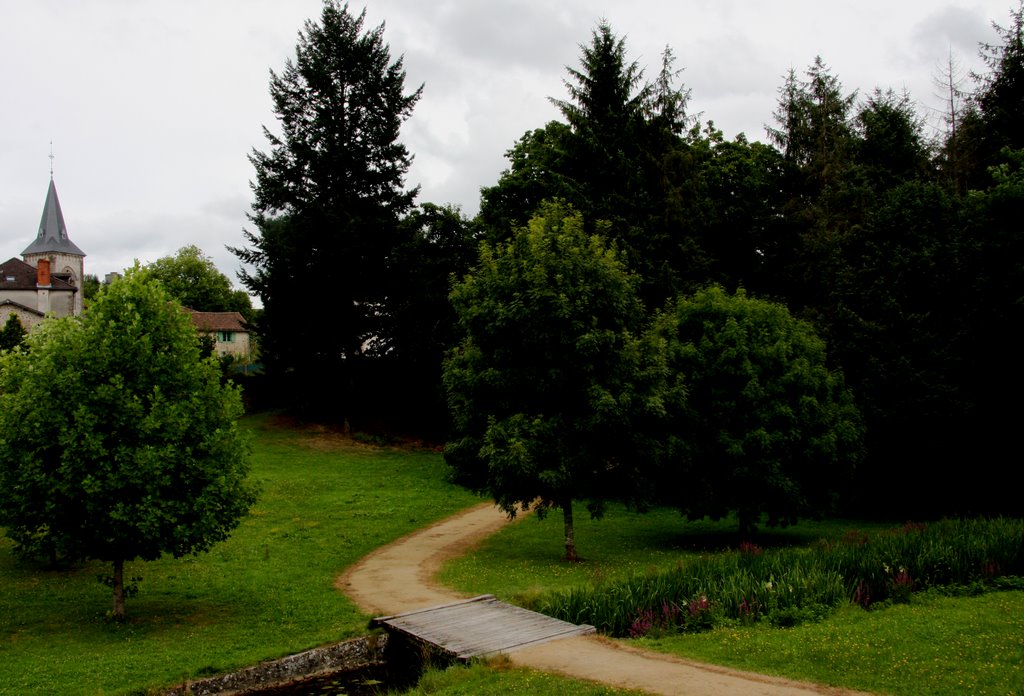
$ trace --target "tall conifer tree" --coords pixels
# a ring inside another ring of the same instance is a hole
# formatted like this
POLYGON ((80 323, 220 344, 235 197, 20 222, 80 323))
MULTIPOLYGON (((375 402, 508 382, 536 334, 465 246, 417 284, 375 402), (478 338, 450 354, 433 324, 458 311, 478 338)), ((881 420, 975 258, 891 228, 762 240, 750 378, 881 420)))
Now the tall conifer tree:
POLYGON ((256 171, 252 220, 256 229, 245 234, 250 246, 232 251, 254 269, 241 275, 246 286, 263 300, 264 312, 260 328, 264 358, 273 374, 290 376, 289 392, 301 395, 302 406, 318 408, 319 416, 347 418, 357 391, 363 347, 379 330, 378 319, 384 315, 388 284, 388 257, 399 241, 401 216, 410 209, 417 191, 404 189, 404 177, 413 159, 399 139, 399 130, 421 95, 422 87, 407 94, 402 58, 392 61, 381 26, 364 31, 365 10, 357 15, 336 0, 325 0, 320 22, 307 21, 296 46, 296 56, 280 74, 271 71, 270 91, 281 135, 263 129, 271 147, 265 152, 254 149, 250 159, 256 171))

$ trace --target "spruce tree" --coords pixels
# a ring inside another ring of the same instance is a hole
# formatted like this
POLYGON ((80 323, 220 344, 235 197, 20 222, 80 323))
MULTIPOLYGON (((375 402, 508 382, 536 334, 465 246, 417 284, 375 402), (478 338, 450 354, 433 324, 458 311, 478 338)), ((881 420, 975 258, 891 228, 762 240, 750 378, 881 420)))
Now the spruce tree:
POLYGON ((231 250, 253 269, 242 273, 243 283, 262 300, 264 312, 260 325, 263 357, 272 374, 288 377, 287 391, 322 417, 347 418, 358 390, 364 347, 380 331, 379 318, 385 315, 388 290, 388 256, 399 242, 401 216, 410 209, 417 191, 404 189, 404 178, 413 158, 398 139, 401 126, 419 99, 422 87, 407 94, 402 59, 392 60, 380 26, 364 31, 365 10, 357 15, 335 0, 325 0, 320 22, 307 21, 296 46, 296 55, 280 74, 271 71, 270 91, 281 134, 264 129, 270 148, 265 152, 254 149, 250 159, 256 171, 252 220, 256 229, 246 232, 248 247, 231 250))
POLYGON ((18 315, 11 313, 0 330, 0 351, 10 350, 22 344, 27 333, 22 325, 18 315))
POLYGON ((1024 111, 1024 2, 1020 2, 1016 10, 1011 13, 1011 24, 1006 27, 993 23, 999 39, 999 43, 981 45, 981 56, 990 70, 984 76, 976 76, 981 82, 980 87, 973 99, 980 121, 978 136, 981 158, 973 182, 980 187, 987 187, 991 182, 988 176, 988 168, 1008 161, 1004 149, 1015 150, 1024 149, 1024 131, 1021 116, 1024 111))
POLYGON ((652 88, 643 81, 643 72, 635 61, 628 61, 624 39, 616 37, 608 23, 603 22, 593 31, 590 45, 581 45, 580 69, 566 68, 570 78, 564 81, 570 100, 550 99, 560 111, 571 129, 570 154, 570 175, 577 183, 583 199, 579 201, 588 228, 593 229, 594 222, 601 220, 610 221, 612 237, 627 236, 627 230, 641 214, 647 199, 640 165, 644 159, 642 136, 652 88))

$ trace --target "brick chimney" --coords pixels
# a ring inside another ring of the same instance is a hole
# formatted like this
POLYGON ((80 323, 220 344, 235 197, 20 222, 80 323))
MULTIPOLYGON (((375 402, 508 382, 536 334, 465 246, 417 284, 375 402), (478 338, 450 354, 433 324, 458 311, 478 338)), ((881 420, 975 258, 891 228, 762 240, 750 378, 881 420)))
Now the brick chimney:
POLYGON ((37 286, 42 287, 48 287, 51 285, 50 266, 50 260, 42 258, 38 260, 37 267, 37 286))

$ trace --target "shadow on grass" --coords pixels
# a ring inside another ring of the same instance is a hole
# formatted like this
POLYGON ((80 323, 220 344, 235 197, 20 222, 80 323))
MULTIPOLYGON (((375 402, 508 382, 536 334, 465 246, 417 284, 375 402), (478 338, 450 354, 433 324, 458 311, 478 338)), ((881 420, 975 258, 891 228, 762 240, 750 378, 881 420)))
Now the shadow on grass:
POLYGON ((866 526, 862 523, 846 520, 803 520, 793 525, 772 527, 762 525, 752 534, 740 534, 735 520, 725 519, 718 521, 699 520, 695 521, 681 520, 679 532, 664 535, 663 540, 657 540, 660 548, 668 548, 697 553, 708 553, 739 548, 740 544, 751 543, 765 549, 776 549, 807 546, 823 539, 838 539, 859 525, 867 531, 875 531, 891 527, 890 523, 871 523, 866 526))

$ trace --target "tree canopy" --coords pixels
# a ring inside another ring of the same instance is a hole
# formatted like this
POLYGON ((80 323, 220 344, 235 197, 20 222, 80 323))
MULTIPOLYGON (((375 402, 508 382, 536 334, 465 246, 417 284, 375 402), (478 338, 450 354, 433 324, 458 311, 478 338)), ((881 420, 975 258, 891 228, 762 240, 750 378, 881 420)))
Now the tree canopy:
MULTIPOLYGON (((417 209, 402 182, 412 157, 396 139, 421 92, 405 90, 401 59, 392 61, 379 28, 364 32, 360 16, 329 0, 319 23, 307 23, 293 58, 270 82, 281 130, 268 134, 269 150, 253 153, 256 201, 249 247, 236 252, 252 266, 246 282, 267 308, 261 328, 268 369, 320 419, 401 413, 403 424, 428 424, 433 436, 441 419, 415 415, 436 409, 441 355, 457 343, 456 316, 444 298, 451 278, 464 275, 484 238, 493 257, 519 234, 546 199, 562 199, 579 212, 585 234, 597 236, 635 280, 643 317, 711 284, 783 305, 829 345, 827 369, 842 371, 864 420, 866 453, 846 502, 853 510, 889 515, 914 501, 917 515, 1006 510, 1006 501, 954 483, 929 476, 930 461, 946 465, 1012 445, 1011 410, 1000 409, 999 389, 1019 382, 1011 345, 1000 333, 1020 322, 1019 180, 1021 143, 1017 120, 1022 65, 1021 4, 982 52, 986 67, 968 91, 956 75, 952 56, 943 91, 948 94, 947 132, 932 136, 914 96, 870 87, 849 91, 822 56, 782 77, 775 119, 763 143, 739 133, 728 140, 711 119, 696 124, 670 47, 650 82, 608 22, 598 22, 565 77, 557 120, 535 124, 508 148, 509 168, 481 192, 480 214, 472 221, 452 206, 427 204, 417 209), (933 495, 913 494, 925 478, 933 495)), ((986 455, 992 473, 1000 471, 999 458, 986 455)))
POLYGON ((99 291, 101 283, 97 275, 93 274, 84 274, 82 281, 82 290, 84 299, 87 303, 93 299, 99 291))
POLYGON ((559 203, 548 203, 506 243, 482 245, 478 263, 451 294, 465 336, 446 362, 444 374, 457 435, 446 447, 446 457, 461 481, 489 494, 511 515, 518 509, 563 510, 566 558, 576 559, 573 525, 573 500, 586 500, 592 514, 599 515, 606 500, 643 498, 643 464, 649 454, 639 436, 643 420, 660 415, 663 372, 660 353, 640 336, 643 313, 635 291, 635 280, 602 237, 585 233, 581 215, 559 203))
POLYGON ((792 523, 799 517, 832 511, 841 486, 849 482, 863 445, 861 418, 841 374, 827 367, 824 344, 809 324, 792 317, 783 305, 749 297, 741 290, 732 295, 715 285, 679 300, 662 319, 662 330, 669 346, 669 369, 685 377, 685 398, 674 401, 673 454, 668 459, 663 499, 679 506, 692 520, 708 516, 716 520, 734 511, 739 517, 741 531, 748 532, 765 515, 769 525, 792 523))
POLYGON ((93 559, 113 563, 113 616, 124 618, 124 563, 135 559, 152 560, 164 554, 179 556, 204 551, 227 537, 256 499, 254 488, 246 481, 248 445, 235 424, 242 411, 238 390, 221 384, 217 363, 200 358, 197 335, 187 315, 145 271, 136 268, 101 291, 82 316, 45 320, 27 338, 27 350, 0 354, 0 523, 22 554, 55 556, 70 561, 93 559))
POLYGON ((233 289, 230 280, 217 269, 212 259, 194 244, 179 249, 174 256, 162 257, 147 266, 149 277, 161 283, 168 294, 183 306, 197 311, 210 312, 236 311, 248 316, 252 309, 251 301, 246 291, 233 289))
POLYGON ((986 44, 981 47, 981 55, 989 69, 987 73, 977 76, 980 85, 972 100, 977 109, 983 127, 975 131, 981 141, 978 145, 981 156, 980 165, 984 168, 976 175, 984 175, 988 167, 997 165, 1006 160, 1002 153, 1006 148, 1011 151, 1024 149, 1024 126, 1021 121, 1021 115, 1024 111, 1024 2, 1019 2, 1017 8, 1011 12, 1011 23, 1005 27, 996 22, 992 22, 999 41, 994 44, 986 44))
POLYGON ((948 96, 947 131, 935 139, 913 96, 877 89, 848 90, 822 56, 783 77, 775 118, 765 143, 738 136, 728 141, 712 122, 693 128, 685 111, 689 91, 678 87, 670 52, 654 82, 645 83, 624 42, 602 21, 566 78, 567 98, 554 100, 563 119, 528 132, 509 152, 510 166, 493 186, 482 189, 480 218, 486 239, 507 239, 510 221, 523 221, 545 196, 563 196, 582 212, 585 228, 616 245, 627 268, 635 274, 648 312, 715 282, 728 291, 744 287, 748 298, 770 298, 810 325, 829 347, 827 369, 841 369, 863 419, 865 453, 844 498, 850 512, 923 516, 1020 511, 1007 495, 985 483, 1005 474, 1003 451, 1012 450, 1013 414, 1003 403, 1022 383, 1005 329, 1019 324, 1022 301, 1020 175, 1024 143, 1019 115, 1024 58, 1021 2, 1005 24, 996 23, 996 40, 980 48, 985 67, 968 91, 956 75, 953 58, 943 90, 948 96), (967 483, 932 474, 935 467, 953 470, 966 460, 987 473, 967 483))

